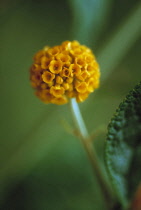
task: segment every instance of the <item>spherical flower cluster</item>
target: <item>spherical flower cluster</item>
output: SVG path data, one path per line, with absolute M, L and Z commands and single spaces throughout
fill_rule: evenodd
M 59 104 L 59 105 L 67 103 L 69 98 L 75 97 L 78 102 L 82 102 L 88 97 L 89 93 L 93 92 L 99 85 L 99 76 L 100 78 L 99 66 L 92 52 L 87 46 L 81 45 L 76 41 L 64 41 L 61 45 L 57 46 L 51 48 L 47 46 L 42 50 L 36 53 L 34 57 L 34 62 L 30 69 L 30 78 L 32 87 L 36 90 L 36 94 L 43 102 L 48 103 Z

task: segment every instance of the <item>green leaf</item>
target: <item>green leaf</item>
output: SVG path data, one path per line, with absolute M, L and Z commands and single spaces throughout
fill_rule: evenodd
M 110 123 L 108 127 L 108 134 L 106 144 L 106 166 L 107 166 L 111 181 L 115 190 L 115 192 L 120 203 L 121 203 L 124 209 L 128 203 L 133 196 L 138 184 L 141 180 L 141 81 L 127 96 L 125 100 L 121 103 Z

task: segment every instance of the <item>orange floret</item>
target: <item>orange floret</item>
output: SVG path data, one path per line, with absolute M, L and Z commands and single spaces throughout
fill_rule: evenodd
M 69 68 L 69 69 L 72 74 L 73 76 L 73 74 L 77 76 L 81 74 L 81 69 L 79 65 L 77 64 L 71 64 Z
M 42 78 L 45 83 L 51 83 L 55 77 L 55 75 L 50 72 L 46 71 L 42 74 Z
M 54 96 L 58 98 L 59 97 L 61 97 L 64 93 L 65 89 L 64 91 L 64 88 L 59 85 L 55 85 L 57 86 L 52 86 L 50 89 L 50 93 Z
M 62 71 L 62 62 L 60 61 L 52 60 L 49 65 L 49 69 L 52 73 L 57 74 Z

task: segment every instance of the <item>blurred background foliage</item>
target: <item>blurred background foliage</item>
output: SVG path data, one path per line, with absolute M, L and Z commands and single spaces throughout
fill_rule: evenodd
M 0 209 L 5 210 L 37 210 L 41 209 L 58 210 L 87 210 L 97 210 L 106 209 L 96 178 L 93 178 L 91 167 L 87 159 L 85 152 L 80 144 L 79 140 L 68 132 L 67 127 L 68 122 L 73 129 L 73 125 L 68 106 L 46 105 L 42 104 L 34 95 L 29 82 L 29 74 L 28 70 L 32 62 L 33 54 L 45 45 L 53 46 L 59 44 L 65 40 L 78 40 L 81 44 L 85 44 L 92 48 L 98 59 L 101 69 L 101 87 L 87 99 L 80 107 L 89 131 L 94 134 L 94 143 L 98 153 L 103 169 L 103 173 L 107 176 L 105 171 L 103 155 L 104 142 L 106 138 L 107 126 L 116 108 L 128 92 L 131 89 L 138 83 L 141 77 L 140 63 L 141 45 L 141 4 L 139 0 L 114 0 L 116 1 L 108 0 L 45 0 L 0 0 L 1 12 L 1 50 L 0 54 L 1 96 L 1 110 L 0 169 Z

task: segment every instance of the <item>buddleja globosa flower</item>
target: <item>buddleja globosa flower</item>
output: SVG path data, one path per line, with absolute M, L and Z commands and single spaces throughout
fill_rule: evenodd
M 92 52 L 87 46 L 81 45 L 76 41 L 64 41 L 61 45 L 52 47 L 45 46 L 43 50 L 41 50 L 35 54 L 34 58 L 34 62 L 30 69 L 30 78 L 32 87 L 35 89 L 37 95 L 43 102 L 48 103 L 59 104 L 59 105 L 67 103 L 69 99 L 75 97 L 78 102 L 82 102 L 88 97 L 89 93 L 93 92 L 99 85 L 99 76 L 100 78 L 99 66 Z

